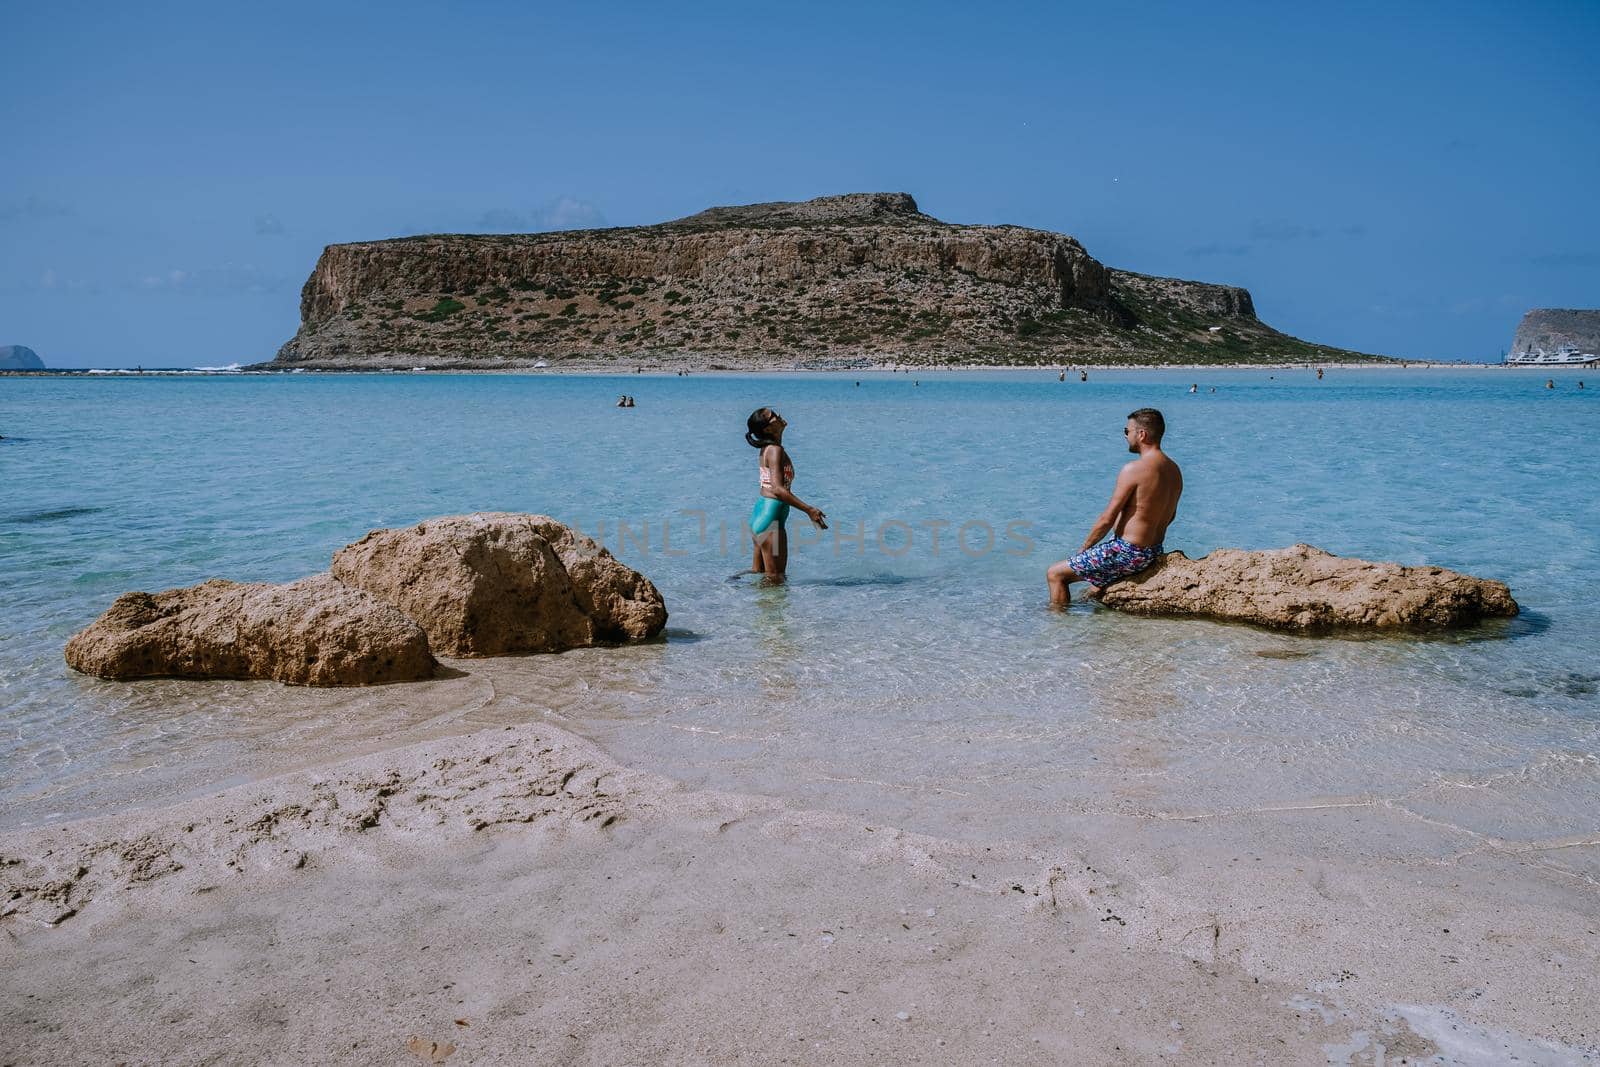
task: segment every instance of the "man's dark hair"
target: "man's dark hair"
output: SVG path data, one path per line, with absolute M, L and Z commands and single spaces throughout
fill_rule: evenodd
M 1127 418 L 1133 421 L 1146 432 L 1153 442 L 1159 444 L 1164 434 L 1165 426 L 1164 419 L 1159 410 L 1152 408 L 1141 408 L 1129 414 Z

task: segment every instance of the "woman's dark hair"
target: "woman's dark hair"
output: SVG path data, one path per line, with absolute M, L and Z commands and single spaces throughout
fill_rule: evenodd
M 764 407 L 753 412 L 747 421 L 747 432 L 745 436 L 746 442 L 757 449 L 778 443 L 767 434 L 767 429 L 773 420 L 774 413 L 772 409 Z

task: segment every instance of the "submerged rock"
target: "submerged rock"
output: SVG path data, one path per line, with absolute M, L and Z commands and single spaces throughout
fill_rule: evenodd
M 665 626 L 667 614 L 662 597 L 650 581 L 615 559 L 598 543 L 545 516 L 511 513 L 481 513 L 432 519 L 407 528 L 374 531 L 333 556 L 332 573 L 341 580 L 389 602 L 423 626 L 434 649 L 443 654 L 468 657 L 551 651 L 654 636 Z
M 1441 630 L 1470 626 L 1486 618 L 1515 616 L 1519 610 L 1505 583 L 1476 578 L 1438 567 L 1416 567 L 1338 557 L 1309 545 L 1298 544 L 1289 548 L 1263 551 L 1220 549 L 1196 560 L 1172 551 L 1148 571 L 1106 587 L 1102 604 L 1138 615 L 1210 618 L 1304 632 L 1325 632 L 1338 629 Z
M 268 679 L 289 684 L 323 686 L 368 685 L 430 678 L 437 667 L 424 630 L 392 606 L 325 573 L 282 585 L 211 580 L 196 586 L 155 593 L 133 592 L 121 595 L 101 617 L 69 640 L 64 655 L 71 668 L 99 677 L 122 680 L 153 677 Z

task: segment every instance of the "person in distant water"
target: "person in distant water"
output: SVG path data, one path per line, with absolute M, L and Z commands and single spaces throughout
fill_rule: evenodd
M 1165 422 L 1159 410 L 1144 407 L 1128 415 L 1123 432 L 1129 451 L 1139 456 L 1120 470 L 1109 504 L 1088 534 L 1079 553 L 1054 565 L 1046 572 L 1052 607 L 1065 607 L 1070 601 L 1069 587 L 1072 582 L 1085 581 L 1092 587 L 1088 595 L 1098 600 L 1107 584 L 1148 569 L 1162 555 L 1164 535 L 1174 518 L 1183 487 L 1179 466 L 1161 450 Z M 1114 535 L 1111 540 L 1101 543 L 1108 531 Z
M 1548 389 L 1555 389 L 1555 384 L 1553 379 L 1547 379 L 1546 386 L 1544 386 Z
M 1065 380 L 1066 373 L 1063 368 L 1058 375 L 1058 382 L 1064 382 Z
M 623 408 L 628 407 L 626 395 L 620 395 L 615 405 L 617 408 Z
M 1190 394 L 1198 394 L 1198 387 L 1197 383 L 1193 383 L 1189 391 Z
M 1212 386 L 1214 387 L 1210 387 L 1209 392 L 1214 395 L 1217 391 L 1216 387 Z
M 1082 370 L 1084 371 L 1080 371 L 1080 382 L 1088 382 L 1088 376 L 1086 370 Z
M 793 463 L 782 444 L 787 422 L 774 410 L 764 407 L 752 413 L 747 421 L 746 442 L 760 451 L 759 482 L 760 495 L 752 510 L 749 523 L 754 543 L 754 553 L 751 570 L 765 575 L 767 582 L 780 583 L 785 579 L 787 560 L 786 519 L 792 506 L 804 512 L 819 529 L 828 529 L 824 512 L 805 503 L 792 492 L 791 487 L 795 474 Z
M 1584 388 L 1584 384 L 1582 380 L 1577 381 L 1577 388 L 1581 390 Z
M 1323 369 L 1319 367 L 1316 372 L 1316 377 L 1319 381 L 1324 379 L 1324 373 Z

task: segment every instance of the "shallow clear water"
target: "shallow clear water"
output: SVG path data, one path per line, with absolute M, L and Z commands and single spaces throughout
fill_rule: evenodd
M 0 380 L 0 825 L 24 824 L 141 803 L 333 755 L 487 723 L 546 717 L 601 741 L 626 763 L 662 770 L 693 784 L 763 791 L 922 824 L 1003 826 L 1020 812 L 1197 811 L 1399 795 L 1413 811 L 1507 837 L 1547 841 L 1594 829 L 1600 789 L 1600 610 L 1590 588 L 1600 560 L 1600 504 L 1592 458 L 1600 385 L 1509 371 L 1338 372 L 1317 383 L 1309 372 L 1095 373 L 1087 384 L 1042 374 L 624 377 L 390 375 Z M 370 529 L 442 514 L 501 509 L 546 512 L 583 528 L 657 582 L 672 613 L 665 643 L 464 665 L 466 679 L 359 691 L 306 691 L 262 683 L 98 682 L 66 669 L 61 645 L 124 590 L 172 588 L 215 576 L 282 581 L 325 568 L 332 552 Z M 1168 548 L 1273 547 L 1304 540 L 1337 553 L 1445 566 L 1509 581 L 1524 616 L 1453 639 L 1309 640 L 1211 623 L 1135 620 L 1082 604 L 1060 615 L 1046 611 L 1043 569 L 1075 548 L 1110 492 L 1127 411 L 1159 405 L 1188 486 Z M 834 531 L 807 546 L 804 517 L 793 517 L 792 584 L 772 589 L 728 578 L 750 562 L 738 535 L 755 493 L 755 453 L 741 441 L 745 415 L 768 403 L 788 417 L 799 495 L 828 511 Z M 639 398 L 629 412 L 611 406 L 621 391 Z

